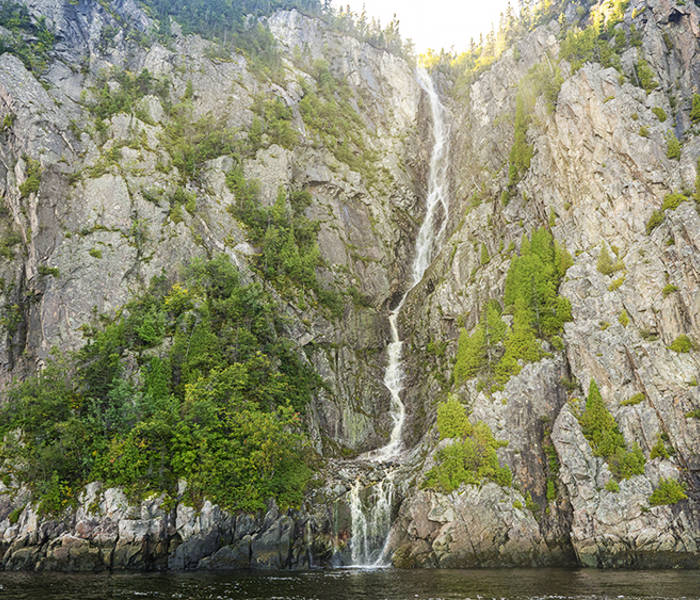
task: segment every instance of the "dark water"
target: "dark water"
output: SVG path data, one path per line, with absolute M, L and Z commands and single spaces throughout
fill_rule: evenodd
M 15 600 L 94 600 L 117 599 L 239 600 L 472 600 L 569 599 L 700 599 L 700 571 L 610 571 L 554 569 L 480 570 L 418 570 L 414 571 L 382 570 L 368 571 L 348 569 L 344 570 L 297 572 L 238 572 L 195 574 L 167 574 L 73 575 L 0 573 L 0 598 Z

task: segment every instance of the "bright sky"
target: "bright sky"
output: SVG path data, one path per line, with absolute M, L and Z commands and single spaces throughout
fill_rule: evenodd
M 390 22 L 394 14 L 399 18 L 401 37 L 412 39 L 418 52 L 423 52 L 428 48 L 437 49 L 454 47 L 457 51 L 467 50 L 471 36 L 478 40 L 480 32 L 486 34 L 494 23 L 497 29 L 500 13 L 505 10 L 507 0 L 332 0 L 335 7 L 350 5 L 353 12 L 360 13 L 364 4 L 369 20 L 373 17 L 379 18 L 383 27 Z

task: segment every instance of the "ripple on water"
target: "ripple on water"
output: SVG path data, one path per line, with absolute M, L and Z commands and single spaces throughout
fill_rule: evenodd
M 138 574 L 93 575 L 30 574 L 0 572 L 0 600 L 124 600 L 131 598 L 186 600 L 622 600 L 700 600 L 700 571 L 599 571 L 583 569 L 536 569 L 432 570 L 401 571 L 390 569 L 341 569 L 271 573 L 246 571 L 222 573 Z

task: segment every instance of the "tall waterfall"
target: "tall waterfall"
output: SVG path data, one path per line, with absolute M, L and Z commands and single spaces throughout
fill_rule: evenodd
M 401 397 L 404 376 L 402 360 L 403 342 L 398 331 L 398 319 L 409 294 L 421 281 L 433 258 L 436 245 L 444 235 L 449 208 L 448 199 L 449 132 L 445 117 L 445 110 L 440 101 L 433 81 L 426 71 L 419 67 L 416 79 L 429 98 L 432 115 L 434 143 L 430 163 L 425 216 L 416 239 L 410 284 L 389 316 L 391 340 L 387 348 L 388 359 L 383 381 L 391 396 L 391 414 L 393 425 L 389 443 L 385 446 L 367 453 L 364 457 L 376 462 L 388 462 L 399 456 L 402 450 L 402 434 L 406 413 Z M 359 479 L 350 492 L 350 503 L 353 528 L 352 535 L 352 560 L 355 565 L 381 565 L 391 524 L 391 512 L 394 488 L 393 470 L 387 470 L 384 480 L 375 486 L 368 502 L 362 502 Z M 383 540 L 381 547 L 372 542 L 377 539 Z
M 412 281 L 389 316 L 391 339 L 387 349 L 388 359 L 383 382 L 391 394 L 391 413 L 393 425 L 389 443 L 383 447 L 368 453 L 367 457 L 378 462 L 388 461 L 396 457 L 402 449 L 401 437 L 405 418 L 405 407 L 400 396 L 403 389 L 402 341 L 398 329 L 398 319 L 409 293 L 422 279 L 433 258 L 436 243 L 444 235 L 449 207 L 448 198 L 449 131 L 445 118 L 445 110 L 440 101 L 433 80 L 423 68 L 419 67 L 417 74 L 418 83 L 428 96 L 432 114 L 434 145 L 431 155 L 425 216 L 416 239 L 412 271 Z M 440 217 L 440 224 L 436 232 L 436 221 Z

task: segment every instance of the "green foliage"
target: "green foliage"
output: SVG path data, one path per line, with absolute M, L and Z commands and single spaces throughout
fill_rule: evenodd
M 666 479 L 662 478 L 659 482 L 659 484 L 649 497 L 649 504 L 652 506 L 669 505 L 674 504 L 682 500 L 687 499 L 686 486 L 673 479 Z
M 646 224 L 646 230 L 647 236 L 657 227 L 663 222 L 664 218 L 663 211 L 659 210 L 655 210 L 652 214 Z
M 485 244 L 483 242 L 481 245 L 480 262 L 482 265 L 486 265 L 490 260 L 490 258 L 488 250 Z
M 458 346 L 453 374 L 455 382 L 459 385 L 465 381 L 475 376 L 481 368 L 485 365 L 486 359 L 486 339 L 485 330 L 482 324 L 478 324 L 471 336 L 464 328 L 460 332 Z
M 665 111 L 660 107 L 653 107 L 651 110 L 660 122 L 665 122 L 667 119 L 667 115 Z
M 9 130 L 13 127 L 16 120 L 16 113 L 9 112 L 3 117 L 2 124 L 0 127 L 0 132 Z
M 664 221 L 664 211 L 669 210 L 676 210 L 680 204 L 688 200 L 688 197 L 680 193 L 673 193 L 665 196 L 661 209 L 653 212 L 646 225 L 646 233 L 649 234 Z
M 648 94 L 659 86 L 655 78 L 655 73 L 648 63 L 642 58 L 640 58 L 637 63 L 635 69 L 639 86 L 643 88 Z
M 625 33 L 619 30 L 615 31 L 615 26 L 623 20 L 625 2 L 617 1 L 614 7 L 609 4 L 593 8 L 591 12 L 591 24 L 582 30 L 576 27 L 568 29 L 564 38 L 561 43 L 559 57 L 571 63 L 573 72 L 577 71 L 587 62 L 598 62 L 607 68 L 614 68 L 621 72 L 621 61 L 619 53 L 623 51 L 626 45 Z
M 620 489 L 619 484 L 615 479 L 610 479 L 605 485 L 605 490 L 609 491 L 610 492 L 615 493 L 619 492 Z
M 21 515 L 25 507 L 24 506 L 20 506 L 16 508 L 8 515 L 8 519 L 11 525 L 15 525 L 18 522 Z
M 609 275 L 624 268 L 624 263 L 619 259 L 613 261 L 609 253 L 605 244 L 603 244 L 597 260 L 597 270 L 604 275 Z
M 512 482 L 512 474 L 508 466 L 500 467 L 496 450 L 506 444 L 495 439 L 489 427 L 483 421 L 472 425 L 469 421 L 466 411 L 456 398 L 453 397 L 438 407 L 438 428 L 441 439 L 450 438 L 460 438 L 439 452 L 437 465 L 427 473 L 423 486 L 447 493 L 457 490 L 462 484 L 478 484 L 485 480 L 491 480 L 504 487 L 509 487 Z
M 690 117 L 693 123 L 696 124 L 700 123 L 700 94 L 693 94 L 691 111 L 690 112 Z
M 228 209 L 238 219 L 247 226 L 252 242 L 261 249 L 255 264 L 263 276 L 284 293 L 296 289 L 314 292 L 319 302 L 337 314 L 342 310 L 342 303 L 337 293 L 322 286 L 315 272 L 323 264 L 317 244 L 318 222 L 308 219 L 304 213 L 313 199 L 308 191 L 279 189 L 276 201 L 272 207 L 263 206 L 259 200 L 259 185 L 255 182 L 246 180 L 241 168 L 237 167 L 228 173 L 226 179 L 228 187 L 235 194 L 235 202 Z
M 571 263 L 571 258 L 560 249 L 557 254 L 551 233 L 543 227 L 534 232 L 530 240 L 523 242 L 519 256 L 513 259 L 506 278 L 504 300 L 505 305 L 513 310 L 515 328 L 519 318 L 523 320 L 523 326 L 532 327 L 538 336 L 547 339 L 562 332 L 564 322 L 571 321 L 571 309 L 569 301 L 557 294 L 562 275 L 562 269 Z
M 573 261 L 567 250 L 555 243 L 550 232 L 543 228 L 534 232 L 531 239 L 524 238 L 519 256 L 513 258 L 506 279 L 504 301 L 507 309 L 513 316 L 513 324 L 509 328 L 501 318 L 501 306 L 496 300 L 489 302 L 482 313 L 481 320 L 471 336 L 465 330 L 461 330 L 453 375 L 455 383 L 459 384 L 483 371 L 498 384 L 504 384 L 511 376 L 521 371 L 521 362 L 534 362 L 541 359 L 545 354 L 538 339 L 545 339 L 562 347 L 560 335 L 563 329 L 563 324 L 571 319 L 571 307 L 569 301 L 557 294 L 561 279 Z
M 465 329 L 461 329 L 453 375 L 454 380 L 458 385 L 478 374 L 484 368 L 492 369 L 495 359 L 494 346 L 501 343 L 504 339 L 507 331 L 507 325 L 501 318 L 501 307 L 497 301 L 493 300 L 488 302 L 483 312 L 481 321 L 470 336 Z
M 440 439 L 457 438 L 464 438 L 470 435 L 472 431 L 472 427 L 465 409 L 456 396 L 450 395 L 447 401 L 440 403 L 437 410 L 437 425 Z
M 365 142 L 366 129 L 365 124 L 353 106 L 352 92 L 347 83 L 336 78 L 326 61 L 320 60 L 313 64 L 313 75 L 316 82 L 315 88 L 306 80 L 300 81 L 304 96 L 299 104 L 299 109 L 304 122 L 310 132 L 322 146 L 330 151 L 338 161 L 342 162 L 361 175 L 366 185 L 373 186 L 379 182 L 379 172 L 377 167 L 378 155 Z
M 259 510 L 271 496 L 284 506 L 298 505 L 310 472 L 306 463 L 307 441 L 301 429 L 300 414 L 320 380 L 297 354 L 293 342 L 284 336 L 284 324 L 272 299 L 258 284 L 242 285 L 237 270 L 226 257 L 219 257 L 207 262 L 195 261 L 185 271 L 180 281 L 154 280 L 148 293 L 133 301 L 102 327 L 85 327 L 87 343 L 73 355 L 54 358 L 43 371 L 10 389 L 7 402 L 0 410 L 0 461 L 3 472 L 31 489 L 42 510 L 56 514 L 72 502 L 81 486 L 94 479 L 125 487 L 132 493 L 175 493 L 178 479 L 186 479 L 191 502 L 207 497 L 229 509 Z
M 672 159 L 679 160 L 681 155 L 681 146 L 679 141 L 673 132 L 669 132 L 666 138 L 667 144 L 667 150 L 666 154 L 667 158 Z
M 671 455 L 665 445 L 661 435 L 657 435 L 657 440 L 650 453 L 650 460 L 657 458 L 668 459 Z
M 25 5 L 7 0 L 3 0 L 0 4 L 0 26 L 9 32 L 4 35 L 0 34 L 0 54 L 8 52 L 18 57 L 27 69 L 37 75 L 46 70 L 55 41 L 54 34 L 47 28 L 45 18 L 33 19 Z
M 253 148 L 263 147 L 263 135 L 270 144 L 276 144 L 290 150 L 294 149 L 298 141 L 299 135 L 293 127 L 293 112 L 280 98 L 268 99 L 259 97 L 254 104 L 254 111 L 257 117 L 253 122 L 249 135 L 249 142 Z
M 622 276 L 614 280 L 608 287 L 609 291 L 614 291 L 618 289 L 624 283 L 626 279 L 626 275 L 623 274 Z
M 621 406 L 628 406 L 640 404 L 642 402 L 646 399 L 646 395 L 640 392 L 621 402 Z
M 104 75 L 95 90 L 95 99 L 87 108 L 96 120 L 101 121 L 110 118 L 119 113 L 134 114 L 138 101 L 147 95 L 159 96 L 162 102 L 167 103 L 169 96 L 170 82 L 166 80 L 161 80 L 151 75 L 147 69 L 143 69 L 140 73 L 135 74 L 125 70 L 113 69 Z M 110 88 L 110 82 L 117 85 Z
M 178 169 L 183 183 L 189 180 L 199 180 L 204 164 L 208 161 L 221 156 L 228 155 L 238 156 L 242 151 L 241 143 L 237 138 L 234 131 L 227 127 L 226 122 L 209 114 L 196 118 L 192 104 L 188 99 L 172 107 L 169 116 L 162 139 L 163 144 L 170 154 L 173 165 Z
M 533 147 L 527 141 L 527 131 L 530 120 L 530 116 L 526 108 L 522 96 L 516 97 L 516 109 L 514 125 L 514 140 L 509 157 L 509 173 L 508 186 L 511 191 L 522 178 L 529 168 L 534 151 Z
M 683 334 L 675 339 L 668 347 L 671 350 L 678 353 L 688 353 L 694 349 L 694 345 L 691 339 L 687 335 Z
M 318 14 L 321 10 L 321 3 L 317 0 L 268 0 L 264 3 L 257 0 L 189 0 L 185 2 L 173 2 L 166 0 L 141 0 L 143 4 L 159 24 L 159 34 L 166 38 L 170 36 L 170 18 L 175 19 L 181 26 L 184 33 L 196 33 L 202 36 L 256 55 L 266 50 L 259 40 L 255 40 L 258 17 L 269 15 L 278 10 L 298 9 L 307 14 Z M 252 16 L 253 26 L 248 24 L 247 16 Z
M 25 155 L 23 157 L 26 164 L 26 177 L 24 182 L 19 185 L 20 197 L 25 198 L 34 193 L 39 191 L 41 180 L 41 166 L 39 162 Z
M 585 408 L 578 416 L 584 435 L 589 442 L 595 456 L 603 457 L 608 464 L 611 471 L 618 479 L 625 479 L 644 472 L 645 457 L 636 443 L 632 449 L 628 451 L 623 437 L 614 418 L 605 405 L 595 381 L 591 380 Z
M 673 193 L 665 196 L 662 206 L 662 211 L 671 210 L 676 210 L 680 205 L 682 203 L 688 200 L 688 197 L 681 193 Z
M 663 288 L 662 293 L 663 297 L 665 298 L 678 290 L 677 286 L 676 286 L 672 284 L 668 284 Z

